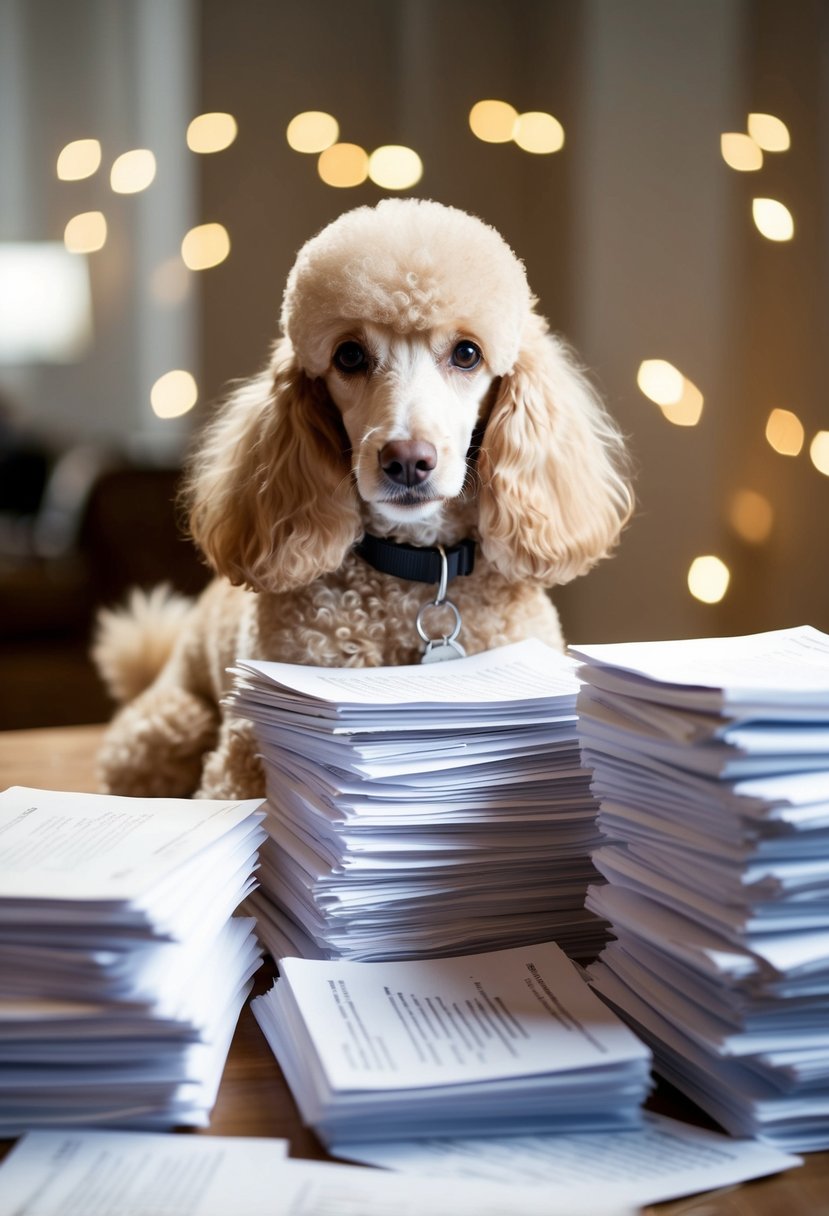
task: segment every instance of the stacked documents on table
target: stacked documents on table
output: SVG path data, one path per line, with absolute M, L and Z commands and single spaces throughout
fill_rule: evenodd
M 34 1127 L 84 1123 L 154 1128 L 207 1124 L 239 1012 L 261 957 L 251 921 L 231 915 L 252 889 L 257 847 L 263 835 L 258 801 L 228 802 L 125 798 L 14 787 L 0 794 L 0 1137 Z
M 282 959 L 279 978 L 270 992 L 254 1000 L 252 1008 L 292 1090 L 304 1120 L 325 1143 L 426 1137 L 631 1127 L 641 1123 L 641 1105 L 649 1086 L 650 1052 L 591 991 L 577 967 L 554 943 L 451 958 L 380 962 Z
M 253 903 L 263 940 L 273 954 L 362 959 L 432 956 L 554 939 L 573 957 L 594 958 L 606 937 L 602 923 L 584 908 L 586 888 L 596 875 L 589 857 L 599 838 L 588 773 L 580 766 L 575 711 L 578 688 L 574 662 L 535 640 L 450 662 L 409 668 L 324 669 L 263 662 L 242 662 L 230 700 L 233 711 L 254 721 L 267 774 L 269 839 L 262 851 L 261 889 Z
M 658 1069 L 734 1134 L 756 1136 L 796 1152 L 829 1147 L 829 636 L 807 627 L 737 638 L 580 647 L 573 652 L 585 661 L 579 707 L 584 761 L 595 770 L 594 789 L 601 802 L 600 826 L 610 839 L 593 857 L 609 885 L 591 888 L 587 905 L 611 922 L 615 938 L 591 972 L 597 988 L 652 1044 Z

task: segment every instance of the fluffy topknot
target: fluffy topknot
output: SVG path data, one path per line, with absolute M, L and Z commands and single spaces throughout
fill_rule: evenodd
M 515 363 L 527 318 L 534 304 L 522 263 L 495 229 L 465 212 L 433 201 L 410 199 L 385 199 L 373 207 L 363 206 L 341 215 L 302 247 L 288 279 L 282 306 L 282 328 L 294 348 L 299 365 L 311 376 L 319 376 L 328 365 L 335 331 L 366 321 L 382 324 L 402 333 L 439 327 L 453 327 L 480 341 L 493 374 L 504 375 Z

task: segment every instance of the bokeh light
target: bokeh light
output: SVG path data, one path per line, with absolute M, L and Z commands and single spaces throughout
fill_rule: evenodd
M 219 152 L 230 146 L 236 138 L 238 133 L 237 123 L 233 115 L 223 112 L 212 112 L 199 115 L 192 120 L 187 128 L 186 139 L 188 148 L 195 153 L 208 154 Z
M 811 442 L 809 450 L 810 459 L 817 470 L 823 474 L 829 477 L 829 431 L 822 430 L 817 432 Z
M 183 239 L 181 247 L 182 259 L 189 270 L 205 270 L 220 264 L 228 257 L 230 250 L 230 239 L 226 229 L 219 223 L 208 223 L 189 230 Z
M 368 162 L 368 175 L 375 184 L 390 190 L 400 190 L 409 188 L 417 183 L 422 176 L 423 166 L 421 158 L 413 149 L 399 145 L 386 145 L 375 150 L 371 155 Z
M 195 379 L 189 371 L 175 369 L 161 376 L 154 384 L 151 390 L 150 398 L 153 411 L 159 418 L 170 419 L 181 416 L 193 408 L 198 398 L 198 391 Z
M 515 143 L 525 151 L 536 154 L 549 154 L 557 152 L 564 146 L 565 135 L 563 126 L 553 115 L 545 112 L 533 111 L 520 114 L 514 123 L 513 138 Z
M 174 307 L 182 303 L 187 297 L 191 288 L 192 278 L 181 257 L 173 256 L 156 265 L 149 276 L 150 291 L 155 302 L 165 307 Z
M 680 401 L 683 392 L 684 380 L 682 373 L 667 360 L 659 359 L 648 359 L 641 362 L 637 374 L 637 384 L 644 395 L 660 406 L 672 405 Z
M 318 154 L 335 144 L 339 136 L 339 124 L 332 115 L 321 111 L 305 111 L 295 116 L 288 125 L 286 132 L 287 142 L 293 150 L 307 154 Z
M 794 232 L 794 220 L 792 214 L 784 204 L 777 200 L 769 198 L 754 198 L 752 202 L 752 213 L 754 222 L 758 230 L 763 236 L 772 241 L 783 242 L 792 239 Z
M 775 408 L 770 413 L 766 424 L 765 435 L 770 446 L 779 454 L 787 456 L 797 456 L 802 449 L 805 436 L 803 424 L 795 413 L 789 410 L 781 408 Z
M 752 544 L 763 544 L 768 538 L 773 527 L 774 513 L 770 501 L 763 495 L 753 490 L 744 488 L 735 492 L 730 503 L 728 516 L 731 527 L 742 540 Z
M 774 115 L 762 113 L 749 113 L 747 124 L 748 134 L 759 147 L 765 151 L 774 153 L 788 150 L 791 142 L 789 132 L 785 123 Z
M 730 580 L 730 572 L 728 567 L 719 557 L 712 555 L 703 555 L 695 558 L 689 568 L 687 580 L 689 590 L 692 596 L 701 602 L 712 604 L 720 602 L 726 594 Z
M 76 215 L 69 220 L 64 230 L 64 245 L 69 252 L 84 254 L 95 252 L 101 249 L 107 241 L 107 225 L 105 217 L 101 211 L 90 211 Z
M 492 143 L 504 143 L 512 140 L 518 115 L 517 109 L 505 101 L 494 99 L 484 99 L 473 105 L 469 115 L 469 125 L 474 135 L 482 141 Z
M 156 161 L 153 152 L 148 149 L 134 149 L 119 156 L 112 165 L 110 176 L 111 187 L 116 193 L 129 194 L 143 191 L 152 183 L 156 174 Z
M 98 140 L 89 138 L 73 141 L 65 146 L 58 155 L 56 168 L 57 176 L 60 180 L 80 180 L 90 177 L 96 172 L 100 165 L 102 157 L 101 145 Z
M 750 135 L 734 132 L 721 134 L 721 153 L 724 160 L 732 169 L 743 172 L 759 170 L 763 164 L 763 152 Z
M 702 393 L 691 381 L 683 377 L 682 393 L 678 401 L 665 404 L 660 406 L 664 417 L 674 425 L 688 427 L 697 425 L 702 415 L 704 400 Z
M 327 185 L 337 188 L 348 188 L 357 186 L 365 182 L 368 176 L 369 156 L 361 146 L 348 143 L 337 143 L 321 152 L 317 164 L 319 176 Z

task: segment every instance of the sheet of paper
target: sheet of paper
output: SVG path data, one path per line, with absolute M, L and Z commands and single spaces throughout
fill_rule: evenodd
M 644 1205 L 738 1183 L 798 1166 L 803 1160 L 752 1140 L 741 1140 L 679 1122 L 647 1111 L 643 1128 L 617 1132 L 433 1140 L 331 1146 L 334 1156 L 419 1176 L 474 1177 L 497 1183 L 532 1183 L 552 1189 L 557 1196 L 570 1195 L 575 1202 L 612 1195 L 619 1201 Z
M 525 1076 L 645 1057 L 642 1047 L 626 1028 L 597 1001 L 573 965 L 554 944 L 546 944 L 467 957 L 375 965 L 285 959 L 282 966 L 332 1089 L 401 1089 Z
M 277 1192 L 288 1142 L 277 1140 L 174 1135 L 81 1129 L 77 1130 L 31 1132 L 21 1139 L 0 1167 L 0 1216 L 89 1216 L 90 1212 L 135 1216 L 175 1216 L 227 1216 L 228 1212 L 265 1213 L 264 1197 Z
M 350 668 L 334 669 L 246 660 L 239 664 L 240 672 L 252 672 L 284 690 L 298 694 L 304 701 L 315 701 L 338 708 L 352 706 L 426 706 L 446 704 L 473 705 L 510 701 L 522 703 L 538 699 L 575 697 L 578 689 L 574 661 L 534 639 L 521 642 L 441 665 L 437 672 L 423 665 L 389 668 Z
M 0 794 L 0 909 L 5 900 L 134 900 L 165 879 L 255 813 L 262 800 L 232 802 L 180 799 L 144 799 L 13 787 Z
M 571 654 L 596 666 L 595 683 L 600 687 L 615 687 L 630 694 L 636 687 L 636 679 L 650 683 L 638 693 L 661 701 L 737 710 L 747 705 L 798 706 L 829 709 L 829 636 L 810 626 L 735 637 L 577 646 L 569 648 Z
M 220 1216 L 235 1212 L 251 1216 L 350 1216 L 353 1212 L 365 1216 L 423 1216 L 503 1216 L 507 1210 L 513 1216 L 630 1216 L 632 1208 L 609 1195 L 584 1206 L 567 1198 L 562 1201 L 527 1186 L 500 1187 L 470 1179 L 414 1178 L 357 1166 L 286 1159 L 284 1141 L 80 1130 L 61 1132 L 36 1132 L 23 1137 L 0 1167 L 0 1216 L 89 1216 L 90 1212 L 135 1216 Z

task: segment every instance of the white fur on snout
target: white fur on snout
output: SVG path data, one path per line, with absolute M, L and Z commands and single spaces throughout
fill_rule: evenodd
M 354 472 L 359 496 L 391 522 L 424 520 L 432 517 L 446 500 L 457 498 L 463 490 L 467 473 L 466 457 L 484 397 L 493 379 L 484 366 L 470 373 L 449 365 L 449 357 L 455 341 L 432 334 L 405 336 L 386 334 L 372 325 L 360 337 L 373 359 L 370 372 L 345 377 L 333 370 L 325 376 L 330 394 L 340 409 L 352 447 Z M 406 489 L 394 483 L 382 470 L 381 449 L 391 441 L 420 441 L 433 445 L 437 456 L 434 470 L 417 488 L 417 504 L 401 502 Z

